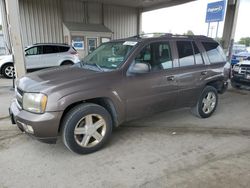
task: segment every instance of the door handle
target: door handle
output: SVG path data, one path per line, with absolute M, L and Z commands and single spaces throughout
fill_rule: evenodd
M 167 79 L 169 81 L 174 81 L 174 76 L 168 76 Z
M 203 71 L 202 70 L 201 75 L 207 75 L 208 72 L 207 71 Z

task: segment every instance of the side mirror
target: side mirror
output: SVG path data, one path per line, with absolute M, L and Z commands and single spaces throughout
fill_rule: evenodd
M 130 73 L 137 74 L 147 73 L 150 72 L 151 68 L 150 64 L 148 63 L 142 62 L 144 63 L 134 63 L 129 70 Z
M 26 52 L 24 52 L 24 55 L 27 56 L 29 54 Z

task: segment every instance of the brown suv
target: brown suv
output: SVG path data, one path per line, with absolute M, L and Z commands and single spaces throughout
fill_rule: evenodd
M 207 118 L 214 112 L 218 103 L 218 93 L 222 93 L 226 90 L 230 67 L 221 48 L 217 42 L 204 36 L 186 36 L 166 34 L 161 36 L 148 38 L 142 35 L 113 41 L 103 44 L 81 62 L 70 67 L 55 68 L 29 74 L 19 79 L 16 85 L 16 97 L 10 105 L 10 114 L 12 118 L 12 123 L 16 123 L 21 130 L 43 142 L 55 143 L 59 134 L 61 133 L 64 143 L 71 151 L 81 154 L 91 153 L 101 148 L 107 141 L 111 135 L 112 129 L 124 122 L 167 110 L 185 107 L 191 107 L 193 112 L 199 117 Z

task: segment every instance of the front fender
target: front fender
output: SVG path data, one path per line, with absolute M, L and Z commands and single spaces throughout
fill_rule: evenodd
M 119 117 L 119 119 L 124 119 L 125 115 L 125 104 L 124 100 L 122 100 L 120 96 L 117 92 L 118 91 L 111 90 L 107 90 L 103 92 L 101 92 L 98 90 L 92 90 L 88 91 L 78 91 L 64 96 L 58 100 L 57 105 L 57 110 L 60 111 L 64 111 L 66 108 L 75 103 L 83 102 L 89 100 L 91 100 L 99 98 L 106 98 L 110 100 L 113 104 Z

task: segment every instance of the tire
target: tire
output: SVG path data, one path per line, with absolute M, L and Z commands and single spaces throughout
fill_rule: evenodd
M 61 63 L 61 66 L 71 65 L 75 64 L 71 61 L 67 61 L 69 60 L 65 61 Z
M 238 84 L 236 83 L 231 80 L 231 84 L 232 88 L 239 89 L 241 88 L 240 84 Z
M 14 78 L 12 77 L 16 75 L 15 74 L 14 65 L 11 63 L 7 63 L 9 64 L 6 64 L 3 66 L 2 73 L 4 77 L 9 79 Z
M 70 151 L 80 154 L 86 154 L 94 152 L 102 148 L 107 142 L 111 136 L 112 130 L 112 121 L 111 116 L 107 110 L 101 106 L 95 104 L 89 103 L 85 103 L 77 106 L 73 108 L 68 112 L 63 120 L 62 127 L 62 138 L 65 145 Z
M 193 109 L 192 107 L 192 112 L 197 116 L 203 118 L 207 118 L 211 116 L 214 112 L 216 109 L 218 102 L 218 96 L 217 91 L 214 87 L 210 86 L 206 86 L 203 90 L 199 98 L 195 107 Z M 208 104 L 205 104 L 206 103 Z

